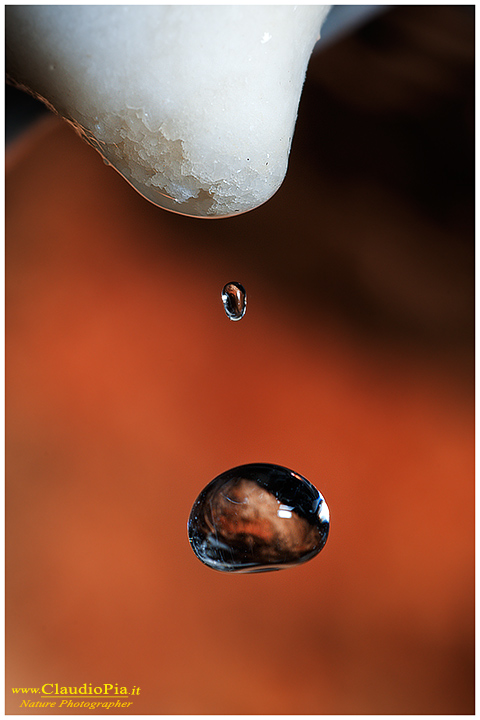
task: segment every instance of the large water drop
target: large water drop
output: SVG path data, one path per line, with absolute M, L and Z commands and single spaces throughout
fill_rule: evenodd
M 243 286 L 237 282 L 229 282 L 224 287 L 222 291 L 222 299 L 225 311 L 230 320 L 235 321 L 242 319 L 246 311 L 246 292 Z
M 244 465 L 226 471 L 210 482 L 201 492 L 194 504 L 188 522 L 189 541 L 196 556 L 212 569 L 225 572 L 248 573 L 282 569 L 308 561 L 319 553 L 325 545 L 329 531 L 329 511 L 324 499 L 317 489 L 301 475 L 281 466 L 261 463 Z

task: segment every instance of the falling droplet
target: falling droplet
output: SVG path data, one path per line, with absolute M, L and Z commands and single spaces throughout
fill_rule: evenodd
M 229 282 L 224 287 L 222 291 L 222 299 L 225 311 L 230 320 L 235 321 L 242 319 L 246 311 L 246 292 L 243 286 L 237 282 Z
M 188 522 L 189 541 L 196 556 L 212 569 L 225 572 L 248 573 L 282 569 L 308 561 L 319 553 L 325 545 L 329 531 L 329 511 L 323 497 L 311 483 L 300 475 L 284 467 L 271 464 L 248 464 L 228 470 L 211 481 L 200 494 L 194 504 Z

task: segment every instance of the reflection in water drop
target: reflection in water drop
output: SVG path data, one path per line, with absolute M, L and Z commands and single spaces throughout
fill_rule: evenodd
M 222 291 L 222 299 L 225 311 L 230 320 L 237 321 L 243 318 L 246 310 L 246 294 L 245 290 L 241 284 L 237 282 L 229 282 L 224 287 Z
M 298 474 L 281 466 L 269 464 L 247 464 L 224 472 L 207 485 L 195 501 L 188 522 L 189 541 L 194 552 L 200 560 L 211 568 L 225 572 L 249 573 L 280 569 L 306 562 L 319 553 L 325 545 L 329 530 L 329 511 L 323 497 L 310 482 Z

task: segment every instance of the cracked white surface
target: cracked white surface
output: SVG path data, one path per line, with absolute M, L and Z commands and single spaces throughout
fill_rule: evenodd
M 261 205 L 275 193 L 285 176 L 300 96 L 308 60 L 330 6 L 7 6 L 6 10 L 7 72 L 15 81 L 47 101 L 60 114 L 69 119 L 83 135 L 141 194 L 156 204 L 182 214 L 211 217 L 235 215 Z

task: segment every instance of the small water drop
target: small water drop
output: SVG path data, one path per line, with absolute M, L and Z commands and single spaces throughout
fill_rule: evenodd
M 222 299 L 225 311 L 229 320 L 236 321 L 242 319 L 246 311 L 246 292 L 243 286 L 237 282 L 229 282 L 224 287 L 222 291 Z
M 188 522 L 188 537 L 193 550 L 200 561 L 213 569 L 224 572 L 248 573 L 282 569 L 304 563 L 318 554 L 325 545 L 329 531 L 329 511 L 323 497 L 311 483 L 300 475 L 282 466 L 261 463 L 244 465 L 226 471 L 210 482 L 199 495 L 193 506 Z

